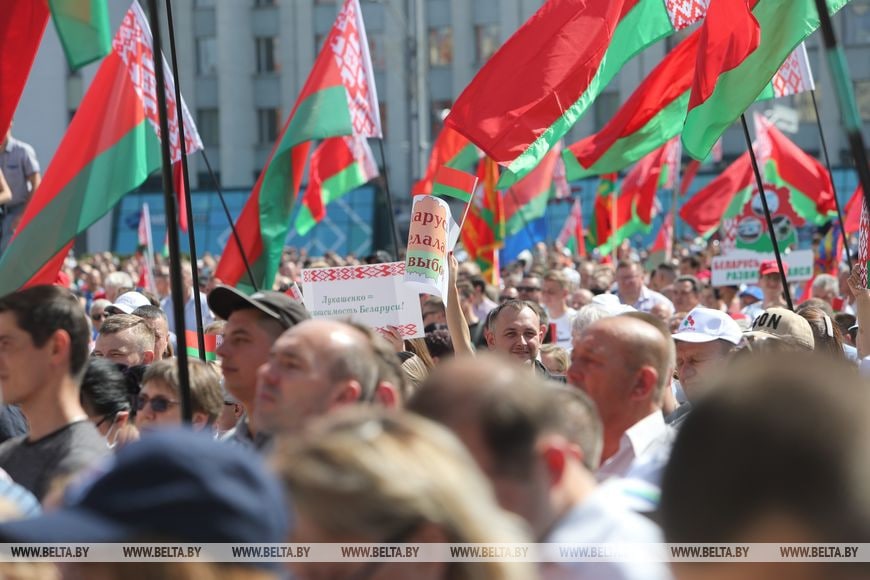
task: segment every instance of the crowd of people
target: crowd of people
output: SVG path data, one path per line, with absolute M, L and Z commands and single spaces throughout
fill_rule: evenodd
M 247 295 L 214 279 L 215 259 L 206 255 L 196 266 L 200 288 L 194 288 L 192 264 L 182 264 L 185 329 L 175 327 L 167 263 L 158 260 L 152 289 L 142 287 L 140 259 L 101 254 L 68 261 L 56 285 L 32 287 L 0 298 L 0 386 L 5 404 L 0 415 L 0 542 L 65 543 L 158 541 L 253 543 L 641 543 L 870 542 L 870 392 L 861 375 L 870 349 L 870 297 L 859 266 L 841 278 L 819 274 L 794 312 L 787 307 L 776 263 L 761 263 L 757 286 L 712 287 L 707 253 L 687 253 L 656 265 L 625 257 L 614 264 L 578 258 L 541 244 L 502 271 L 498 287 L 487 283 L 474 263 L 450 259 L 449 299 L 420 295 L 425 338 L 404 341 L 396 328 L 372 329 L 351 321 L 316 319 L 287 291 L 303 269 L 358 263 L 354 257 L 312 257 L 288 248 L 274 289 Z M 293 578 L 768 578 L 778 573 L 772 564 L 625 562 L 290 562 Z M 0 564 L 5 577 L 68 577 L 280 578 L 289 572 L 261 563 L 168 562 L 148 564 Z M 196 329 L 195 294 L 199 293 L 204 332 L 217 335 L 216 361 L 188 360 L 190 419 L 186 426 L 175 339 L 180 331 Z M 867 564 L 802 566 L 799 577 L 867 577 Z M 388 261 L 383 252 L 361 261 Z

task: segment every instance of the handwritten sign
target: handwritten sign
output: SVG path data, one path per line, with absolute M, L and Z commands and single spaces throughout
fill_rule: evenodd
M 454 247 L 458 238 L 459 228 L 453 219 L 449 205 L 444 200 L 431 196 L 415 196 L 412 210 L 406 258 L 405 282 L 419 293 L 433 294 L 441 297 L 446 303 L 448 279 L 447 255 Z
M 424 336 L 419 294 L 416 290 L 404 284 L 405 262 L 394 262 L 381 264 L 302 270 L 302 285 L 305 305 L 313 317 L 354 321 L 378 329 L 389 325 L 396 326 L 404 338 L 418 338 Z

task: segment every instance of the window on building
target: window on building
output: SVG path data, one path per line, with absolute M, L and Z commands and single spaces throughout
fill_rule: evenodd
M 793 106 L 798 111 L 799 121 L 802 123 L 816 123 L 816 115 L 812 100 L 812 96 L 810 92 L 805 92 L 795 95 L 793 98 Z M 817 102 L 820 101 L 820 95 L 818 89 L 816 91 L 816 98 Z
M 280 109 L 274 108 L 261 108 L 257 110 L 258 128 L 258 143 L 261 145 L 272 145 L 277 139 L 281 121 L 281 113 Z
M 870 121 L 870 80 L 860 80 L 855 82 L 855 96 L 862 121 Z
M 619 95 L 615 92 L 603 92 L 596 100 L 594 105 L 595 109 L 595 117 L 596 131 L 600 130 L 606 123 L 610 121 L 617 111 L 619 107 Z
M 441 28 L 430 29 L 428 33 L 429 47 L 429 62 L 430 66 L 447 66 L 453 63 L 453 36 L 451 27 L 439 27 Z
M 215 74 L 217 69 L 217 52 L 216 39 L 214 36 L 196 37 L 196 70 L 197 74 L 202 76 Z
M 385 36 L 381 33 L 369 33 L 367 37 L 372 64 L 373 70 L 384 70 L 386 67 L 385 58 Z
M 277 3 L 276 2 L 275 0 L 254 0 L 254 6 L 257 7 L 264 7 L 273 6 Z
M 870 44 L 870 0 L 853 0 L 844 8 L 845 16 L 845 20 L 844 40 L 846 44 L 853 45 L 857 45 Z
M 499 26 L 495 24 L 475 25 L 476 59 L 476 63 L 481 65 L 486 62 L 499 47 Z
M 195 0 L 195 7 L 200 8 L 210 8 L 215 6 L 215 0 Z
M 448 100 L 431 100 L 430 129 L 430 137 L 433 141 L 441 131 L 444 119 L 452 106 L 452 101 Z
M 201 108 L 197 110 L 197 117 L 196 121 L 199 134 L 204 146 L 219 146 L 219 116 L 217 108 Z
M 255 39 L 257 68 L 257 73 L 270 73 L 278 71 L 280 68 L 277 57 L 278 45 L 278 37 L 259 37 Z

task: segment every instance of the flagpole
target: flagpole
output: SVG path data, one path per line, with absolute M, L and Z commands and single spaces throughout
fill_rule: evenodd
M 144 203 L 143 213 L 146 217 L 146 264 L 149 274 L 149 291 L 156 292 L 156 288 L 154 286 L 154 254 L 152 230 L 150 216 L 150 208 L 148 204 Z
M 161 138 L 162 166 L 162 183 L 165 207 L 170 258 L 170 281 L 175 327 L 184 330 L 184 308 L 180 256 L 179 238 L 177 226 L 177 207 L 172 185 L 171 166 L 172 166 L 169 145 L 169 134 L 163 65 L 163 57 L 161 48 L 158 6 L 156 0 L 148 0 L 149 13 L 152 25 L 152 44 L 155 74 L 157 87 L 156 91 Z M 178 371 L 182 418 L 184 422 L 189 424 L 192 419 L 192 408 L 189 378 L 188 359 L 185 332 L 177 332 L 177 350 Z
M 676 165 L 674 173 L 674 184 L 672 192 L 672 206 L 671 211 L 672 221 L 671 244 L 670 251 L 666 251 L 666 259 L 669 263 L 673 258 L 673 252 L 677 245 L 677 208 L 679 197 L 679 193 L 681 185 L 681 174 L 682 170 L 681 155 L 681 150 L 679 157 L 676 161 Z
M 251 284 L 255 292 L 259 290 L 246 255 L 240 238 L 233 219 L 227 205 L 219 182 L 212 168 L 204 147 L 200 151 L 211 179 L 216 190 L 225 214 L 231 229 L 232 235 L 237 245 L 241 259 L 244 265 Z
M 383 142 L 383 137 L 377 139 L 383 165 L 385 189 L 391 234 L 394 251 L 394 259 L 399 261 L 399 240 L 395 222 L 395 215 L 393 205 L 392 196 L 390 191 L 386 157 Z
M 846 232 L 843 211 L 837 193 L 825 139 L 821 122 L 814 88 L 808 92 L 810 93 L 815 113 L 817 126 L 826 167 L 830 177 L 837 215 L 838 220 L 841 228 L 841 235 L 846 253 L 849 270 L 851 272 L 853 265 Z M 838 256 L 837 261 L 838 266 L 842 257 Z
M 794 308 L 783 263 L 766 197 L 762 178 L 754 151 L 746 120 L 745 113 L 741 114 L 741 122 L 749 154 L 759 193 L 768 230 L 773 246 L 774 252 L 780 275 L 788 308 L 793 311 Z
M 192 205 L 192 197 L 190 186 L 184 126 L 184 121 L 180 82 L 180 76 L 176 54 L 173 20 L 170 0 L 165 0 L 167 15 L 170 55 L 172 69 L 174 76 L 174 86 L 181 156 L 183 194 L 185 199 L 192 278 L 194 305 L 199 358 L 203 361 L 207 361 L 205 345 L 202 312 L 195 233 Z M 176 330 L 180 328 L 176 324 Z

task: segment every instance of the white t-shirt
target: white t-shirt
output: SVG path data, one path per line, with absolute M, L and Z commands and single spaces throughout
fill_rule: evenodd
M 564 314 L 558 318 L 550 318 L 549 323 L 556 325 L 556 344 L 570 352 L 572 348 L 572 334 L 571 329 L 573 320 L 577 311 L 571 308 L 567 308 Z

